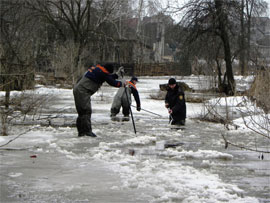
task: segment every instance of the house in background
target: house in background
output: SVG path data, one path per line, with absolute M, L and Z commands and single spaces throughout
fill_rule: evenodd
M 133 44 L 133 48 L 132 53 L 133 62 L 139 62 L 139 58 L 142 63 L 153 63 L 174 62 L 173 51 L 166 42 L 165 35 L 166 27 L 173 24 L 172 18 L 163 14 L 159 14 L 154 16 L 148 17 L 144 17 L 141 21 L 137 18 L 128 19 L 122 22 L 121 38 L 120 41 L 128 41 Z
M 143 26 L 144 35 L 147 43 L 152 47 L 152 56 L 151 61 L 160 63 L 165 62 L 173 62 L 174 58 L 173 55 L 173 51 L 166 42 L 165 36 L 165 32 L 168 26 L 169 26 L 173 24 L 173 19 L 169 16 L 163 14 L 159 14 L 154 16 L 148 17 L 144 17 L 142 22 Z

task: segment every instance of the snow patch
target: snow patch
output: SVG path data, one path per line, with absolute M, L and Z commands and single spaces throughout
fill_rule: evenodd
M 22 173 L 14 173 L 12 172 L 7 175 L 13 178 L 18 177 L 24 174 Z

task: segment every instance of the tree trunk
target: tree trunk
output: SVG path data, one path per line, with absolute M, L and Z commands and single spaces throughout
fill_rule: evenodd
M 217 11 L 219 27 L 218 27 L 220 32 L 220 36 L 222 40 L 223 44 L 225 59 L 226 67 L 226 71 L 228 84 L 228 88 L 226 94 L 230 95 L 234 95 L 235 91 L 235 83 L 232 69 L 231 54 L 230 43 L 228 34 L 227 29 L 227 16 L 225 12 L 223 10 L 223 1 L 219 0 L 215 0 L 215 6 Z
M 249 5 L 249 1 L 247 0 L 246 1 L 246 5 L 247 21 L 247 42 L 246 46 L 247 46 L 246 48 L 247 52 L 246 57 L 247 63 L 247 67 L 249 66 L 250 56 L 250 44 L 251 28 L 251 22 L 252 14 L 254 7 L 254 2 L 255 4 L 254 0 L 251 0 L 250 3 L 250 7 Z
M 231 57 L 231 53 L 229 39 L 227 34 L 228 33 L 224 31 L 222 34 L 222 37 L 224 45 L 224 52 L 226 65 L 226 69 L 228 85 L 228 90 L 227 94 L 232 95 L 234 95 L 235 91 L 235 83 L 232 68 Z
M 8 109 L 9 108 L 10 98 L 10 93 L 9 86 L 5 91 L 5 108 Z
M 141 18 L 143 10 L 143 6 L 144 0 L 140 0 L 139 3 L 138 13 L 137 15 L 138 21 L 136 29 L 136 33 L 137 45 L 138 52 L 136 53 L 140 53 L 137 56 L 137 63 L 141 64 L 143 60 L 143 49 L 141 41 L 142 43 L 141 23 Z
M 245 34 L 244 17 L 244 0 L 242 0 L 241 5 L 241 16 L 240 23 L 241 27 L 239 39 L 239 45 L 240 53 L 239 62 L 241 73 L 241 75 L 244 75 L 246 71 L 246 53 L 245 38 Z
M 222 74 L 221 70 L 221 66 L 217 58 L 216 58 L 215 62 L 216 61 L 218 76 L 218 87 L 220 88 L 222 84 L 221 78 Z

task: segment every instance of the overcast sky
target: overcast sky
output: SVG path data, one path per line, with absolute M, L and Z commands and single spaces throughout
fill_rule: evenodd
M 170 4 L 174 4 L 176 2 L 180 3 L 178 4 L 183 4 L 183 3 L 188 1 L 189 0 L 159 0 L 160 3 L 165 7 L 166 6 L 168 1 L 169 1 Z M 268 4 L 268 9 L 267 16 L 270 17 L 270 0 L 265 0 Z
M 268 4 L 268 17 L 270 17 L 270 0 L 266 0 L 266 1 Z

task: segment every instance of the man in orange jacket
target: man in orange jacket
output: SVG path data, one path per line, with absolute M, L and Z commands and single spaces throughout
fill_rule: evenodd
M 116 74 L 112 74 L 114 69 L 113 64 L 108 63 L 103 66 L 99 64 L 95 66 L 90 67 L 84 75 L 77 83 L 74 87 L 73 92 L 75 103 L 76 109 L 78 113 L 78 117 L 76 123 L 77 128 L 79 137 L 84 136 L 96 137 L 96 135 L 92 132 L 91 121 L 92 108 L 91 107 L 91 97 L 101 86 L 105 81 L 110 85 L 116 87 L 120 88 L 126 86 L 125 81 L 120 81 L 116 80 L 119 76 Z M 123 72 L 123 67 L 119 67 L 118 74 Z
M 128 120 L 130 112 L 130 107 L 132 102 L 131 98 L 131 94 L 132 94 L 136 102 L 137 111 L 140 111 L 141 109 L 139 94 L 136 87 L 136 84 L 138 81 L 137 77 L 133 76 L 129 82 L 128 81 L 127 87 L 119 88 L 114 98 L 111 108 L 111 117 L 113 117 L 117 115 L 120 111 L 121 106 L 122 108 L 122 112 L 126 120 Z

